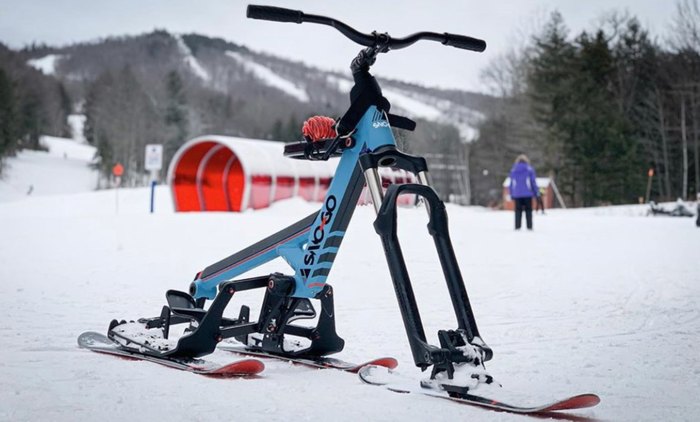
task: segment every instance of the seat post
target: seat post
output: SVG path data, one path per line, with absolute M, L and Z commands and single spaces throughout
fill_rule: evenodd
M 376 213 L 378 214 L 383 201 L 384 195 L 381 179 L 377 167 L 370 167 L 364 171 L 365 181 L 370 194 L 374 208 Z

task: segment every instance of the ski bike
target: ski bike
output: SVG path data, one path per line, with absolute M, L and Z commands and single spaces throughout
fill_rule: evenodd
M 397 148 L 391 127 L 413 131 L 416 123 L 408 118 L 390 113 L 390 102 L 383 96 L 379 83 L 370 73 L 370 68 L 381 54 L 408 47 L 421 40 L 437 41 L 445 45 L 478 52 L 485 51 L 485 41 L 465 36 L 445 33 L 421 32 L 402 38 L 392 38 L 386 33 L 362 33 L 335 19 L 282 8 L 250 5 L 246 13 L 249 18 L 281 22 L 312 23 L 332 26 L 363 48 L 350 64 L 354 85 L 350 92 L 350 105 L 346 113 L 336 121 L 326 118 L 311 121 L 319 130 L 302 140 L 285 146 L 285 155 L 294 159 L 321 160 L 339 157 L 339 163 L 320 210 L 244 249 L 207 267 L 196 275 L 187 292 L 169 290 L 166 294 L 167 304 L 158 316 L 133 322 L 111 321 L 107 335 L 119 348 L 165 360 L 198 358 L 212 353 L 223 340 L 235 338 L 242 346 L 223 348 L 256 356 L 274 356 L 314 365 L 347 368 L 326 356 L 342 351 L 345 341 L 336 333 L 333 291 L 328 278 L 361 193 L 366 184 L 377 216 L 373 225 L 382 242 L 415 365 L 424 371 L 431 368 L 429 384 L 459 400 L 473 399 L 464 383 L 490 382 L 490 377 L 472 369 L 482 367 L 494 354 L 480 336 L 449 234 L 445 206 L 431 186 L 427 163 L 424 158 L 403 153 Z M 397 236 L 397 197 L 403 194 L 413 195 L 423 200 L 429 216 L 427 230 L 433 238 L 457 322 L 457 327 L 438 331 L 439 346 L 427 342 L 411 281 Z M 263 288 L 264 294 L 257 319 L 251 319 L 250 307 L 242 305 L 236 318 L 224 317 L 223 313 L 235 293 Z M 279 273 L 241 279 L 235 278 L 276 258 L 283 258 L 294 272 L 288 275 Z M 379 172 L 382 166 L 414 173 L 418 183 L 392 184 L 384 191 Z M 171 327 L 186 323 L 187 329 L 176 341 L 168 339 Z M 293 324 L 303 318 L 315 322 L 315 326 Z M 393 368 L 395 362 L 382 361 L 380 365 Z M 363 380 L 372 382 L 366 371 Z M 460 373 L 469 380 L 457 379 Z

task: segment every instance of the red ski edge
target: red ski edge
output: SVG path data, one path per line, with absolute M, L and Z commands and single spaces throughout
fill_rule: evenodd
M 356 367 L 346 369 L 346 372 L 357 373 L 365 366 L 370 365 L 374 365 L 384 367 L 390 369 L 394 369 L 398 366 L 398 362 L 395 358 L 387 357 L 383 357 L 385 358 L 380 358 L 363 363 L 355 366 Z
M 600 398 L 594 394 L 582 394 L 564 399 L 545 405 L 533 407 L 528 407 L 518 406 L 480 396 L 476 396 L 468 394 L 463 398 L 452 397 L 434 394 L 427 391 L 422 393 L 429 396 L 441 398 L 462 404 L 471 405 L 499 411 L 527 415 L 548 415 L 554 418 L 555 412 L 564 411 L 564 412 L 592 407 L 600 403 Z M 390 388 L 388 389 L 395 392 L 404 392 Z M 574 415 L 566 415 L 572 417 Z
M 552 404 L 542 410 L 542 412 L 546 412 L 564 410 L 569 410 L 585 408 L 591 407 L 595 406 L 600 403 L 600 399 L 597 395 L 591 394 L 581 394 Z
M 232 377 L 236 377 L 260 374 L 265 368 L 263 362 L 255 359 L 246 359 L 240 361 L 234 362 L 202 374 L 212 377 L 223 378 Z

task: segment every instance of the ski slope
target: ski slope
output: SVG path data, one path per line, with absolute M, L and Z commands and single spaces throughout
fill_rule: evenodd
M 226 55 L 237 62 L 248 72 L 252 74 L 266 85 L 278 89 L 286 94 L 295 98 L 301 102 L 309 103 L 309 96 L 306 90 L 302 87 L 297 86 L 295 83 L 279 75 L 268 67 L 260 64 L 243 55 L 238 52 L 230 51 L 226 51 Z
M 523 421 L 524 417 L 472 408 L 415 395 L 401 395 L 363 384 L 352 374 L 298 367 L 279 361 L 266 361 L 266 371 L 258 379 L 232 380 L 210 379 L 148 363 L 122 360 L 76 348 L 76 337 L 85 330 L 105 331 L 111 318 L 130 319 L 159 314 L 167 288 L 186 290 L 196 271 L 313 212 L 316 206 L 296 199 L 275 204 L 270 209 L 241 213 L 174 213 L 167 187 L 158 187 L 155 214 L 148 214 L 148 188 L 31 196 L 0 203 L 0 306 L 5 317 L 0 329 L 0 421 L 148 420 L 332 421 L 464 421 L 468 420 Z M 639 217 L 644 208 L 632 207 L 548 211 L 546 216 L 536 215 L 534 232 L 514 232 L 510 212 L 448 206 L 452 237 L 482 336 L 496 354 L 486 367 L 506 388 L 527 393 L 539 401 L 582 392 L 596 392 L 603 400 L 598 407 L 576 413 L 589 418 L 620 421 L 699 420 L 700 354 L 696 353 L 700 332 L 700 231 L 690 218 Z M 399 370 L 418 379 L 423 375 L 414 367 L 378 237 L 372 228 L 373 208 L 358 207 L 330 276 L 335 291 L 338 332 L 347 342 L 339 358 L 356 361 L 390 354 L 399 360 Z M 423 228 L 427 220 L 423 208 L 400 210 L 400 234 L 428 334 L 434 339 L 438 328 L 453 328 L 454 319 L 432 244 Z M 236 358 L 219 350 L 210 358 L 223 363 Z M 279 261 L 265 267 L 254 275 L 287 268 Z M 236 314 L 240 298 L 235 297 L 229 310 Z
M 0 181 L 0 203 L 37 196 L 75 193 L 93 190 L 97 184 L 97 171 L 89 166 L 95 158 L 96 147 L 71 139 L 48 136 L 41 136 L 40 143 L 47 151 L 21 150 L 16 155 L 5 162 L 6 167 Z M 76 133 L 82 133 L 82 120 L 78 117 L 72 119 L 76 128 Z

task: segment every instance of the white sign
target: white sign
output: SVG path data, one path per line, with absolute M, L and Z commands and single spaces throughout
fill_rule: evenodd
M 156 171 L 162 169 L 163 155 L 163 144 L 147 144 L 145 148 L 145 169 L 151 171 Z

